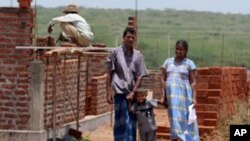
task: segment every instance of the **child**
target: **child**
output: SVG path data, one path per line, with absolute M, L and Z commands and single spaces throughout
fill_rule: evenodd
M 131 108 L 132 112 L 134 112 L 135 113 L 139 130 L 140 136 L 141 141 L 156 141 L 156 129 L 157 129 L 154 116 L 153 108 L 158 106 L 156 105 L 158 104 L 162 104 L 157 100 L 155 99 L 147 100 L 147 96 L 148 90 L 146 89 L 140 88 L 135 91 L 135 103 L 134 101 Z

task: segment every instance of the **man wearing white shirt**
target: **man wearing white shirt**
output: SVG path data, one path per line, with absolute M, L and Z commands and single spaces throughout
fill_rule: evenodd
M 50 23 L 48 28 L 48 32 L 51 33 L 53 30 L 53 26 L 58 23 L 60 23 L 61 30 L 63 38 L 67 39 L 72 42 L 78 45 L 78 46 L 85 47 L 90 45 L 92 40 L 93 40 L 93 34 L 91 31 L 90 25 L 86 22 L 86 20 L 79 15 L 79 10 L 76 5 L 68 5 L 62 12 L 66 14 L 63 16 L 61 16 L 53 18 Z

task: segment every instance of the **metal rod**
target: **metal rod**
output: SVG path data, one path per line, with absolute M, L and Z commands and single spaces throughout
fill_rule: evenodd
M 88 81 L 89 77 L 89 55 L 85 54 L 84 56 L 86 60 L 86 75 L 85 73 L 86 77 L 86 81 L 85 85 L 86 93 L 86 99 L 89 100 L 89 89 L 88 84 L 89 86 L 89 79 Z
M 223 61 L 224 57 L 224 33 L 222 34 L 222 38 L 221 51 L 221 66 L 223 66 L 224 60 Z
M 64 87 L 63 85 L 64 89 L 64 91 L 66 95 L 67 99 L 64 100 L 67 100 L 67 105 L 65 104 L 67 108 L 69 104 L 70 108 L 71 107 L 70 109 L 72 112 L 75 119 L 76 120 L 77 120 L 76 113 L 75 114 L 73 103 L 71 101 L 72 98 L 70 93 L 66 86 L 66 80 L 67 82 L 66 78 L 65 77 L 66 70 L 65 73 L 61 72 L 60 70 L 61 69 L 57 69 L 60 71 L 59 74 L 62 75 L 60 76 L 65 78 L 65 80 L 64 78 L 65 82 L 63 83 Z M 66 66 L 66 58 L 63 59 L 65 59 L 64 62 L 65 63 L 64 66 Z M 65 58 L 65 55 L 64 56 Z
M 168 32 L 168 40 L 167 38 L 168 41 L 168 45 L 167 43 L 168 49 L 167 47 L 168 51 L 168 56 L 166 57 L 170 58 L 170 35 L 171 37 L 170 32 Z
M 56 92 L 56 88 L 57 76 L 56 78 L 57 74 L 57 54 L 52 54 L 54 55 L 54 59 L 53 74 L 53 85 L 52 83 L 53 89 L 52 88 L 53 93 L 52 91 L 53 106 L 52 118 L 53 124 L 53 141 L 56 141 L 56 111 L 57 101 L 56 94 L 57 90 Z
M 63 127 L 65 120 L 66 111 L 68 110 L 68 103 L 66 97 L 66 88 L 67 90 L 66 85 L 66 55 L 63 55 L 63 77 L 62 75 L 63 79 L 63 102 L 62 100 L 63 104 L 63 113 L 61 121 L 61 127 Z
M 79 53 L 78 58 L 78 67 L 77 72 L 78 70 L 77 75 L 77 129 L 78 131 L 80 126 L 79 123 L 79 105 L 80 91 L 80 68 L 81 70 L 80 66 L 81 62 L 80 63 L 81 59 L 81 55 Z
M 54 49 L 58 49 L 62 50 L 64 49 L 68 50 L 66 49 L 73 50 L 83 50 L 81 51 L 90 50 L 110 50 L 114 48 L 115 47 L 107 47 L 103 48 L 97 47 L 49 47 L 33 46 L 16 46 L 16 49 L 45 49 L 43 50 L 52 49 L 50 50 Z
M 138 34 L 139 36 L 138 29 L 138 20 L 139 22 L 138 17 L 138 4 L 137 0 L 135 0 L 135 22 L 134 20 L 135 24 L 136 29 L 135 27 L 136 31 L 136 35 L 137 34 L 135 43 L 135 47 L 139 49 L 138 42 L 139 42 L 139 38 Z

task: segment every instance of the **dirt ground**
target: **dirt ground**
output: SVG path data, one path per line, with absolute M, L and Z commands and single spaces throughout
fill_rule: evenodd
M 95 130 L 91 132 L 86 132 L 82 134 L 85 136 L 89 136 L 87 137 L 91 140 L 89 141 L 113 141 L 113 128 L 110 124 L 108 125 L 103 125 L 99 127 Z M 169 124 L 168 120 L 167 115 L 166 109 L 156 109 L 154 110 L 156 121 L 157 126 L 168 126 Z

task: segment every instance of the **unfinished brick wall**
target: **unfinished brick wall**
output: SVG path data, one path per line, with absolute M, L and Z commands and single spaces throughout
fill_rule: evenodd
M 53 106 L 57 105 L 56 106 L 56 125 L 62 125 L 66 123 L 72 122 L 76 120 L 77 108 L 77 90 L 78 92 L 77 85 L 79 86 L 79 93 L 80 97 L 79 102 L 79 119 L 83 119 L 85 115 L 85 108 L 86 86 L 86 78 L 87 80 L 86 71 L 86 62 L 83 56 L 81 59 L 80 67 L 78 70 L 78 59 L 73 59 L 65 60 L 62 57 L 55 61 L 56 58 L 50 57 L 45 69 L 45 101 L 44 105 L 45 113 L 45 125 L 47 128 L 51 127 L 53 122 L 52 118 L 53 114 Z M 78 71 L 80 74 L 80 83 L 78 84 Z M 53 100 L 53 94 L 56 97 Z M 56 67 L 55 65 L 56 62 Z
M 148 76 L 144 77 L 143 78 L 141 86 L 144 88 L 148 89 L 153 92 L 153 98 L 158 99 L 160 99 L 162 96 L 162 84 L 161 82 L 162 78 L 162 74 L 160 70 L 149 70 L 148 72 Z
M 221 114 L 228 115 L 234 114 L 235 111 L 234 106 L 235 102 L 239 99 L 245 99 L 248 93 L 246 79 L 247 74 L 246 73 L 246 68 L 236 67 L 212 67 L 210 68 L 201 68 L 197 69 L 198 78 L 197 81 L 197 104 L 196 109 L 197 111 L 198 121 L 200 128 L 200 134 L 208 133 L 212 131 L 217 125 L 218 121 L 219 111 L 223 110 Z
M 56 68 L 55 68 L 55 59 L 51 55 L 48 60 L 43 62 L 47 62 L 45 73 L 46 71 L 45 86 L 45 124 L 47 128 L 51 127 L 53 122 L 52 123 L 53 110 L 52 112 L 53 104 L 53 97 L 55 86 L 56 88 L 56 96 L 57 100 L 56 102 L 57 108 L 56 112 L 57 120 L 57 125 L 61 125 L 64 123 L 75 121 L 76 106 L 77 80 L 77 59 L 68 59 L 65 63 L 65 59 L 62 55 L 57 58 Z M 98 51 L 96 52 L 82 52 L 80 74 L 81 78 L 80 91 L 81 89 L 80 100 L 80 119 L 83 119 L 85 115 L 96 115 L 108 112 L 111 108 L 107 108 L 108 103 L 106 101 L 106 76 L 103 75 L 106 73 L 106 61 L 108 54 L 107 52 L 102 52 Z M 69 54 L 68 57 L 71 58 L 78 58 L 75 56 L 71 56 L 74 54 Z M 64 87 L 64 81 L 67 84 Z M 56 73 L 52 72 L 56 70 Z M 54 82 L 56 84 L 53 86 Z M 72 100 L 67 100 L 70 98 Z M 73 108 L 74 114 L 72 111 Z M 55 81 L 52 79 L 56 79 Z
M 88 77 L 89 79 L 87 80 L 91 80 L 93 78 L 91 77 L 101 76 L 105 74 L 107 70 L 106 67 L 107 69 L 106 65 L 107 57 L 109 54 L 108 52 L 87 52 L 83 54 L 85 55 L 88 66 Z
M 111 106 L 114 106 L 108 104 L 106 98 L 107 98 L 106 83 L 106 75 L 102 75 L 104 76 L 97 77 L 93 77 L 92 80 L 92 90 L 91 101 L 91 105 L 87 105 L 91 107 L 91 115 L 97 115 L 105 113 L 111 111 Z
M 18 46 L 32 45 L 32 34 L 34 19 L 33 9 L 6 8 L 0 8 L 0 46 L 0 112 L 0 129 L 29 129 L 28 124 L 30 116 L 29 110 L 30 96 L 28 93 L 29 85 L 30 73 L 28 70 L 30 63 L 30 59 L 31 50 L 16 50 L 15 47 Z
M 87 86 L 86 101 L 86 105 L 85 109 L 86 115 L 96 114 L 97 113 L 95 107 L 93 112 L 91 106 L 92 105 L 93 105 L 92 101 L 97 99 L 96 95 L 97 96 L 95 92 L 96 92 L 94 88 L 96 88 L 96 80 L 92 78 L 94 77 L 98 77 L 103 76 L 106 72 L 106 66 L 107 56 L 110 54 L 107 52 L 87 52 L 83 55 L 85 55 L 87 66 Z M 100 103 L 100 105 L 105 105 L 106 100 L 104 103 Z

